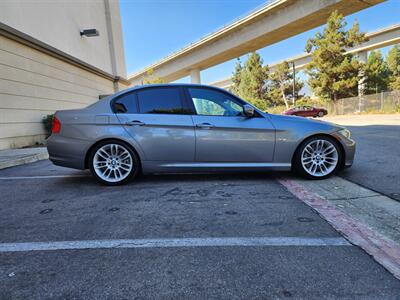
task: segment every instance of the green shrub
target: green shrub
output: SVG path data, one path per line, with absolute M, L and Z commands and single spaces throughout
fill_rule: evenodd
M 42 118 L 42 122 L 44 125 L 46 133 L 46 137 L 49 137 L 51 134 L 52 123 L 54 118 L 54 114 L 51 114 L 47 115 Z
M 254 100 L 249 100 L 250 103 L 259 109 L 263 111 L 265 111 L 267 108 L 266 102 L 263 100 L 256 99 Z
M 275 106 L 267 107 L 265 111 L 271 114 L 282 114 L 286 109 L 287 108 L 283 105 L 279 105 L 281 106 Z
M 296 106 L 310 106 L 323 107 L 327 107 L 328 103 L 324 100 L 319 98 L 311 98 L 306 96 L 297 100 L 296 101 Z

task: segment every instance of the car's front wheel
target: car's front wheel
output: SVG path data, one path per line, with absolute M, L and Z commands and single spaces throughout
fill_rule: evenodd
M 343 155 L 341 150 L 337 141 L 332 138 L 325 136 L 317 136 L 306 140 L 301 145 L 296 154 L 294 164 L 295 164 L 295 168 L 302 176 L 313 179 L 324 179 L 335 173 L 342 166 Z
M 324 112 L 323 111 L 319 111 L 318 113 L 318 117 L 323 117 L 324 116 Z
M 132 149 L 124 143 L 117 141 L 105 141 L 98 144 L 92 151 L 90 157 L 90 170 L 94 177 L 101 183 L 107 185 L 118 185 L 126 183 L 129 180 L 134 178 L 138 174 L 140 166 L 138 157 Z

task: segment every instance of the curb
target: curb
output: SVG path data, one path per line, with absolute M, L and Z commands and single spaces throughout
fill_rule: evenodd
M 43 153 L 38 153 L 27 155 L 26 156 L 8 160 L 6 161 L 0 162 L 0 170 L 3 169 L 12 167 L 31 163 L 36 162 L 41 160 L 45 160 L 49 158 L 49 156 L 47 152 L 41 152 Z

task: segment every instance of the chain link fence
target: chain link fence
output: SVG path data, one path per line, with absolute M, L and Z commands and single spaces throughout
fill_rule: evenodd
M 363 113 L 400 113 L 400 90 L 395 91 L 383 92 L 375 94 L 365 95 L 361 97 L 355 97 L 345 98 L 338 100 L 337 104 L 329 103 L 327 107 L 329 114 L 334 115 L 354 114 Z

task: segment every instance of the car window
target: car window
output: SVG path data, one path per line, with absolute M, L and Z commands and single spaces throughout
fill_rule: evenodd
M 141 90 L 137 92 L 139 105 L 139 109 L 141 113 L 156 114 L 186 114 L 188 113 L 187 109 L 184 109 L 181 99 L 180 92 L 179 88 L 166 87 L 164 88 L 152 88 Z
M 209 89 L 193 88 L 188 88 L 189 93 L 194 105 L 197 114 L 200 115 L 228 116 L 237 116 L 242 115 L 243 109 L 241 103 L 232 97 L 225 93 Z
M 114 112 L 117 113 L 138 113 L 138 109 L 137 106 L 135 93 L 127 93 L 117 98 L 113 105 Z

